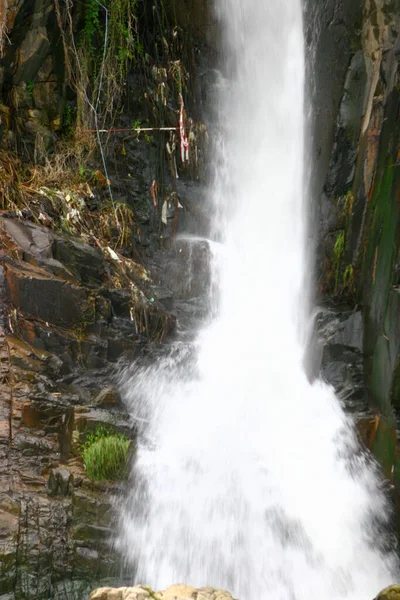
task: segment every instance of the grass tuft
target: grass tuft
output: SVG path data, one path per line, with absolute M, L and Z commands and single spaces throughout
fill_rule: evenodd
M 99 427 L 95 433 L 89 434 L 82 449 L 82 455 L 84 462 L 86 473 L 90 479 L 100 481 L 108 480 L 115 481 L 120 479 L 126 476 L 131 442 L 125 435 L 118 433 L 114 433 L 103 427 Z

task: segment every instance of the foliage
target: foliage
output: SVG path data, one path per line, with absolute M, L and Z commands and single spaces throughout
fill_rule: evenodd
M 342 257 L 344 252 L 345 240 L 345 235 L 344 230 L 341 230 L 338 234 L 334 247 L 334 258 L 336 263 L 339 263 Z
M 354 277 L 354 269 L 352 265 L 347 265 L 343 275 L 343 285 L 346 287 L 351 288 L 353 287 Z
M 335 282 L 335 290 L 338 284 L 339 278 L 340 264 L 344 253 L 345 245 L 345 234 L 344 230 L 340 230 L 336 239 L 333 251 L 334 257 Z
M 99 426 L 95 432 L 88 435 L 84 444 L 81 449 L 81 453 L 83 458 L 86 472 L 90 479 L 99 481 L 108 480 L 118 480 L 126 475 L 131 442 L 126 436 L 120 433 L 116 433 L 103 426 Z
M 86 0 L 85 7 L 84 44 L 85 42 L 86 50 L 92 58 L 94 58 L 98 52 L 96 52 L 95 41 L 95 36 L 100 33 L 100 3 L 96 0 Z
M 94 116 L 88 104 L 88 90 L 91 104 L 99 111 L 99 115 L 103 124 L 108 120 L 109 127 L 114 118 L 119 98 L 124 87 L 124 82 L 131 62 L 143 53 L 143 47 L 139 39 L 136 0 L 105 0 L 101 3 L 97 0 L 88 0 L 85 4 L 85 22 L 79 50 L 76 54 L 76 72 L 79 73 L 77 91 L 84 101 L 79 103 L 78 117 L 84 129 L 90 126 L 89 120 Z

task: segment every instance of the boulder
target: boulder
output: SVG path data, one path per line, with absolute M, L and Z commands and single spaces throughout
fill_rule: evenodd
M 390 586 L 389 586 L 383 590 L 376 596 L 374 600 L 400 600 L 400 585 L 395 584 Z

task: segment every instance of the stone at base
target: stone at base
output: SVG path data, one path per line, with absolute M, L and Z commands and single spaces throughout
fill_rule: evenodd
M 389 586 L 383 590 L 378 594 L 374 600 L 400 600 L 400 585 L 396 584 Z
M 145 600 L 149 599 L 158 600 L 233 600 L 231 595 L 228 592 L 210 587 L 203 587 L 198 589 L 181 584 L 176 584 L 163 591 L 155 592 L 150 588 L 146 586 L 125 587 L 117 588 L 101 588 L 94 591 L 89 595 L 89 600 Z

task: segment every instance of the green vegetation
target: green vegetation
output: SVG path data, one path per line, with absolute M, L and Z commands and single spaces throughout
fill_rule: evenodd
M 354 292 L 354 270 L 353 265 L 349 264 L 344 271 L 343 276 L 343 284 L 344 288 L 346 288 L 350 291 Z
M 27 81 L 26 86 L 27 93 L 27 97 L 29 101 L 32 100 L 33 96 L 34 81 Z
M 136 0 L 105 0 L 100 3 L 98 0 L 88 0 L 85 4 L 85 17 L 84 26 L 76 59 L 76 72 L 80 74 L 77 90 L 82 97 L 78 105 L 78 119 L 84 129 L 92 127 L 90 120 L 92 109 L 87 106 L 87 88 L 91 89 L 90 100 L 103 123 L 107 120 L 112 123 L 117 110 L 124 82 L 131 63 L 143 54 L 143 46 L 139 39 L 137 9 Z
M 63 128 L 65 133 L 67 137 L 72 135 L 73 132 L 74 122 L 76 118 L 76 107 L 72 106 L 67 102 L 65 105 L 63 116 Z
M 338 284 L 339 278 L 340 264 L 344 253 L 345 245 L 345 234 L 344 230 L 340 230 L 337 237 L 334 247 L 333 251 L 334 257 L 335 283 L 335 290 Z
M 84 444 L 81 449 L 81 453 L 83 458 L 86 472 L 90 479 L 99 481 L 110 480 L 115 481 L 126 476 L 129 455 L 131 444 L 130 440 L 124 435 L 120 433 L 116 433 L 103 426 L 99 426 L 95 432 L 88 435 Z
M 85 42 L 86 46 L 86 50 L 93 58 L 98 52 L 95 46 L 95 36 L 101 31 L 100 24 L 100 3 L 96 0 L 87 0 L 85 4 L 85 14 L 84 37 Z

